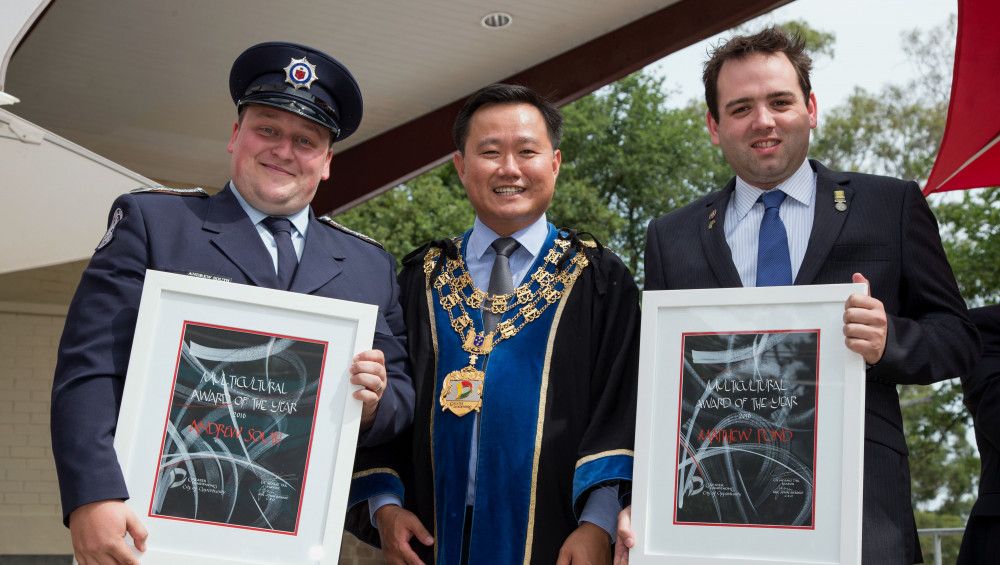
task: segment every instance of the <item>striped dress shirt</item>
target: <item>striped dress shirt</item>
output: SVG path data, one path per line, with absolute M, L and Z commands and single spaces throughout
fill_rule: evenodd
M 726 240 L 730 248 L 733 260 L 744 287 L 756 287 L 756 278 L 759 229 L 764 213 L 764 204 L 758 201 L 759 197 L 767 191 L 752 186 L 737 175 L 734 193 L 727 206 L 724 227 Z M 788 195 L 780 207 L 779 214 L 787 233 L 793 281 L 797 275 L 805 254 L 814 218 L 815 206 L 816 176 L 808 161 L 804 160 L 802 164 L 793 175 L 775 187 Z

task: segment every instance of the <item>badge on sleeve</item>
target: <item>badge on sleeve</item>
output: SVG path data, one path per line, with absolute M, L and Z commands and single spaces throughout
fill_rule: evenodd
M 107 230 L 103 237 L 94 251 L 98 251 L 100 250 L 112 241 L 115 229 L 118 224 L 124 217 L 124 213 L 120 207 L 115 209 L 111 221 Z
M 316 66 L 312 64 L 304 57 L 300 59 L 292 58 L 288 66 L 284 68 L 286 75 L 286 82 L 290 84 L 296 89 L 309 89 L 314 81 L 317 80 L 316 71 Z

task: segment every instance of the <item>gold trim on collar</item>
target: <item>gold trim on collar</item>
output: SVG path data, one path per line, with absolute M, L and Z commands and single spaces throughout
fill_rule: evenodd
M 429 422 L 429 438 L 430 446 L 429 459 L 431 467 L 431 488 L 433 535 L 435 540 L 433 545 L 434 557 L 434 562 L 438 563 L 439 538 L 438 531 L 438 515 L 436 505 L 436 495 L 434 491 L 436 483 L 436 471 L 434 461 L 434 425 L 437 411 L 434 404 L 434 383 L 436 383 L 439 354 L 438 342 L 436 332 L 436 321 L 430 274 L 425 272 L 425 300 L 428 311 L 428 322 L 432 341 L 434 365 L 432 370 L 431 403 Z M 418 404 L 421 399 L 417 399 Z
M 577 469 L 581 466 L 592 461 L 606 457 L 620 455 L 625 455 L 630 457 L 634 457 L 634 451 L 630 449 L 615 449 L 601 452 L 586 456 L 578 460 L 575 466 Z
M 512 293 L 494 295 L 485 293 L 475 287 L 461 254 L 447 260 L 433 280 L 439 303 L 448 316 L 450 324 L 463 343 L 462 348 L 469 356 L 468 366 L 447 373 L 439 400 L 442 410 L 449 410 L 457 416 L 461 417 L 473 411 L 479 412 L 482 408 L 485 394 L 485 365 L 480 369 L 479 357 L 488 355 L 498 343 L 514 337 L 523 328 L 538 318 L 553 304 L 557 303 L 573 282 L 590 263 L 584 252 L 576 251 L 560 271 L 559 262 L 570 254 L 571 244 L 567 239 L 557 238 L 545 256 L 544 261 L 529 278 Z M 491 312 L 501 316 L 510 309 L 520 307 L 513 316 L 501 321 L 489 332 L 479 331 L 465 307 L 477 309 L 489 303 Z M 425 283 L 429 284 L 442 255 L 441 249 L 431 248 L 424 257 L 423 264 Z M 455 387 L 468 382 L 469 388 L 463 392 Z
M 563 311 L 569 299 L 576 281 L 576 277 L 568 282 L 553 318 L 548 338 L 545 355 L 540 386 L 535 445 L 533 457 L 528 515 L 523 563 L 526 565 L 530 565 L 533 540 L 533 532 L 535 520 L 538 470 L 546 410 L 547 390 L 553 346 Z
M 401 480 L 401 479 L 398 473 L 392 469 L 387 467 L 380 467 L 357 472 L 352 475 L 352 480 L 363 478 L 371 475 L 384 473 L 389 474 Z

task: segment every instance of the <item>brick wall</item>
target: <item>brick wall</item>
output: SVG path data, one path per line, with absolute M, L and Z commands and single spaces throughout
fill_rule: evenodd
M 49 428 L 50 393 L 58 343 L 65 319 L 65 305 L 0 302 L 0 563 L 5 555 L 67 555 L 72 552 L 68 531 L 62 524 L 57 481 L 51 451 Z M 354 565 L 370 565 L 384 562 L 379 553 L 349 535 L 344 534 L 340 563 Z M 52 282 L 52 293 L 64 292 L 65 284 Z
M 57 346 L 64 320 L 64 306 L 0 303 L 0 425 L 0 554 L 49 554 L 68 553 L 70 548 L 68 532 L 62 525 L 57 482 L 51 451 L 49 432 L 49 400 Z
M 0 302 L 42 304 L 68 305 L 79 282 L 81 275 L 89 260 L 84 260 L 41 268 L 9 273 L 0 274 Z

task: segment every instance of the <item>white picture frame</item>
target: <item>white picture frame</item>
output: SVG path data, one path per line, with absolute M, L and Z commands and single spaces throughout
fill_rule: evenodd
M 372 347 L 377 314 L 377 306 L 149 270 L 146 275 L 114 444 L 131 497 L 127 502 L 149 531 L 146 550 L 141 557 L 143 564 L 338 563 L 362 403 L 353 397 L 348 371 L 354 354 Z M 245 368 L 264 367 L 265 374 L 235 374 Z M 263 422 L 255 432 L 242 422 Z M 215 348 L 211 343 L 230 343 L 237 347 Z
M 863 479 L 865 366 L 863 358 L 846 347 L 842 329 L 844 304 L 851 293 L 868 294 L 867 285 L 855 283 L 835 285 L 648 291 L 643 296 L 632 513 L 636 545 L 630 550 L 630 562 L 639 565 L 807 565 L 860 565 Z

